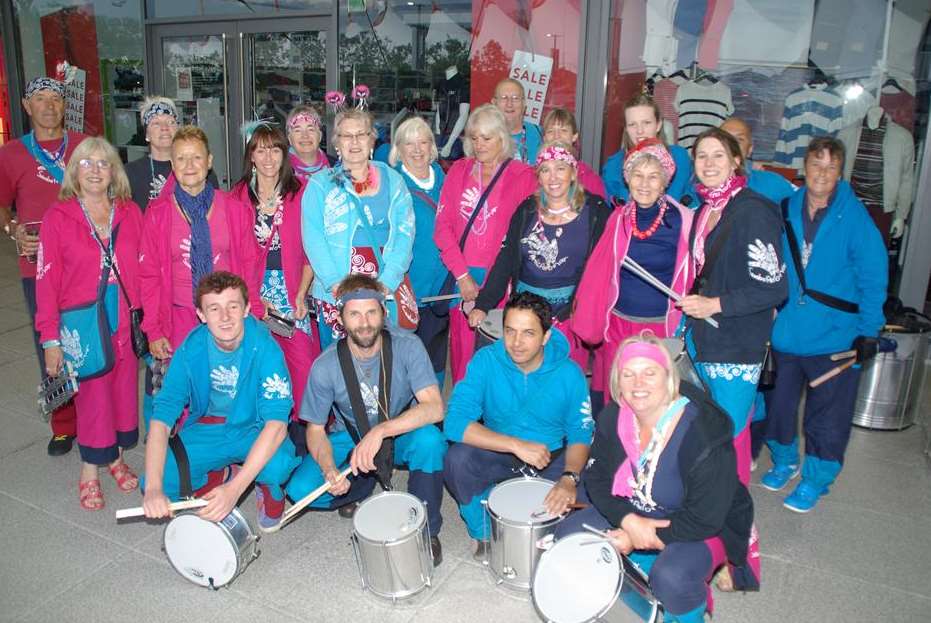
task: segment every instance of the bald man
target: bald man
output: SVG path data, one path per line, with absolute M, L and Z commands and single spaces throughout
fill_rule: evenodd
M 492 102 L 504 115 L 515 144 L 515 151 L 514 158 L 533 166 L 536 162 L 537 152 L 542 142 L 543 133 L 540 126 L 524 120 L 526 108 L 526 98 L 523 85 L 518 80 L 507 78 L 497 83 Z
M 794 194 L 796 188 L 782 176 L 774 172 L 757 169 L 752 160 L 753 145 L 751 128 L 745 121 L 737 117 L 730 117 L 721 124 L 720 128 L 734 137 L 737 141 L 740 147 L 742 155 L 747 164 L 745 168 L 747 172 L 748 186 L 755 191 L 777 204 Z

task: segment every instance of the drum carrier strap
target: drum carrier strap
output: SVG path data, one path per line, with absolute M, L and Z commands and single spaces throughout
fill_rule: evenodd
M 346 337 L 337 342 L 337 355 L 353 414 L 354 422 L 349 420 L 346 415 L 342 414 L 346 428 L 356 445 L 361 441 L 361 437 L 368 433 L 371 428 L 361 391 L 361 387 Z M 380 373 L 380 384 L 378 396 L 379 411 L 378 416 L 379 423 L 387 421 L 391 403 L 390 399 L 392 372 L 392 345 L 390 333 L 383 329 L 381 347 L 383 358 Z M 391 490 L 391 479 L 394 461 L 394 438 L 385 438 L 374 460 L 376 467 L 375 477 L 384 490 Z
M 803 295 L 807 295 L 814 300 L 828 307 L 847 313 L 858 314 L 859 310 L 858 304 L 833 296 L 829 294 L 808 288 L 806 284 L 805 274 L 800 257 L 798 241 L 788 215 L 788 199 L 784 199 L 781 203 L 782 214 L 784 221 L 784 227 L 790 253 Z
M 179 434 L 170 435 L 168 442 L 169 447 L 174 455 L 179 475 L 179 483 L 180 497 L 184 499 L 189 499 L 193 498 L 193 490 L 191 480 L 189 459 L 182 441 Z

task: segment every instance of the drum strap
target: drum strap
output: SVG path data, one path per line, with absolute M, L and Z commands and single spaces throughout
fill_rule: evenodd
M 361 391 L 361 387 L 346 337 L 337 342 L 337 355 L 353 414 L 354 422 L 349 421 L 343 413 L 346 428 L 356 445 L 361 441 L 361 437 L 368 433 L 371 428 Z M 382 331 L 382 362 L 378 398 L 379 411 L 378 416 L 379 422 L 387 421 L 391 404 L 390 399 L 392 372 L 392 343 L 389 331 Z M 384 490 L 390 490 L 394 459 L 394 438 L 385 438 L 375 458 L 376 477 Z
M 191 480 L 189 459 L 185 448 L 179 434 L 175 434 L 170 436 L 168 441 L 169 447 L 174 455 L 179 473 L 179 481 L 180 497 L 184 499 L 189 499 L 193 497 L 193 490 Z

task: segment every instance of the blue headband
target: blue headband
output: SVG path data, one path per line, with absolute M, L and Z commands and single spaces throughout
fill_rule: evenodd
M 36 77 L 27 84 L 24 93 L 24 99 L 29 99 L 40 90 L 51 90 L 64 99 L 65 93 L 64 83 L 52 78 L 44 77 Z
M 337 307 L 342 308 L 348 301 L 355 300 L 375 300 L 382 304 L 385 302 L 385 296 L 383 292 L 376 290 L 365 288 L 359 289 L 344 293 L 336 301 Z
M 178 117 L 176 110 L 171 106 L 165 102 L 157 101 L 149 107 L 147 111 L 143 115 L 142 119 L 144 127 L 147 127 L 150 122 L 155 115 L 163 114 L 171 116 L 177 123 Z

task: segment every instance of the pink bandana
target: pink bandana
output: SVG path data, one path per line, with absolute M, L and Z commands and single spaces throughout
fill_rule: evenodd
M 567 163 L 575 169 L 577 166 L 577 159 L 570 151 L 558 145 L 551 145 L 542 150 L 537 156 L 537 168 L 545 161 L 562 161 Z
M 309 112 L 302 112 L 294 116 L 288 123 L 288 131 L 293 130 L 298 124 L 307 124 L 320 129 L 321 121 L 318 114 L 307 111 Z
M 625 157 L 623 168 L 623 172 L 626 179 L 642 157 L 649 155 L 657 159 L 660 163 L 662 168 L 666 174 L 669 181 L 671 181 L 676 171 L 676 165 L 674 160 L 665 145 L 659 139 L 654 138 L 641 141 L 636 147 L 629 151 Z

